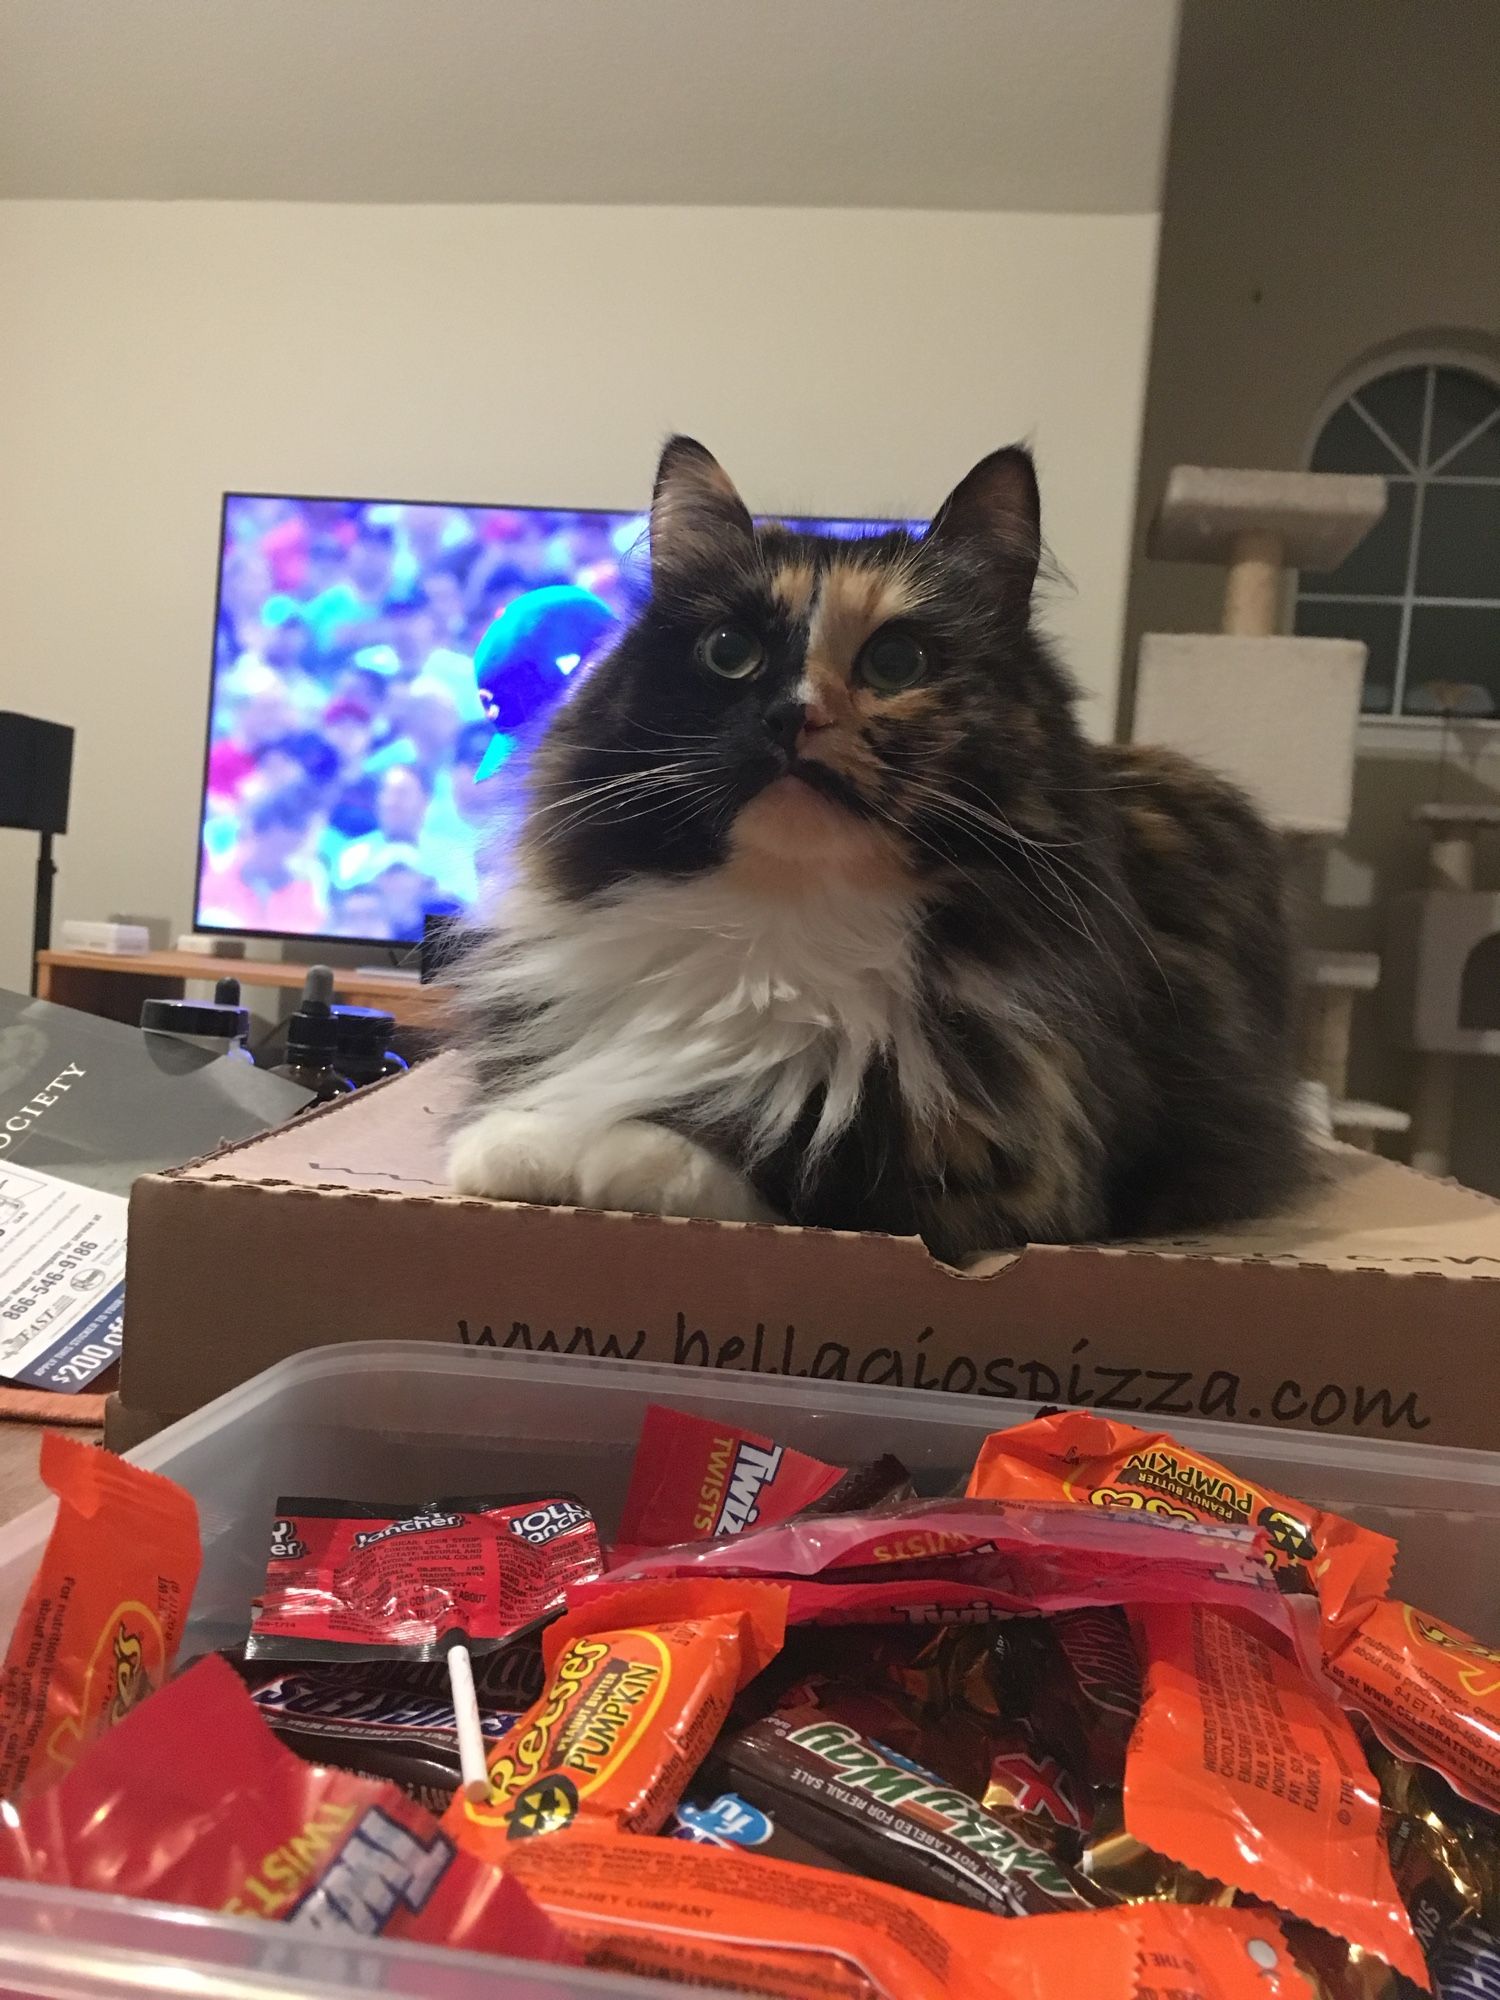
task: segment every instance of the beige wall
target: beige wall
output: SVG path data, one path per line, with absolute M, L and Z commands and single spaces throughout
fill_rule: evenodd
M 159 912 L 188 927 L 220 493 L 225 487 L 630 506 L 644 498 L 658 441 L 672 427 L 697 431 L 720 453 L 754 505 L 783 510 L 921 514 L 992 444 L 1027 434 L 1040 456 L 1047 532 L 1074 589 L 1049 614 L 1086 687 L 1092 725 L 1107 732 L 1113 715 L 1156 238 L 1156 217 L 817 211 L 23 202 L 0 204 L 0 703 L 76 724 L 74 826 L 60 848 L 59 916 Z M 22 981 L 30 890 L 28 841 L 0 834 L 0 984 Z
M 1354 363 L 1413 342 L 1500 360 L 1500 9 L 1489 0 L 1186 0 L 1168 164 L 1126 654 L 1132 660 L 1140 631 L 1216 628 L 1222 573 L 1144 559 L 1143 530 L 1173 462 L 1271 467 L 1301 465 L 1327 398 Z M 1423 736 L 1361 755 L 1350 834 L 1329 868 L 1326 941 L 1355 948 L 1380 942 L 1380 889 L 1420 885 L 1421 848 L 1407 815 L 1431 791 L 1433 743 Z M 1454 1168 L 1466 1178 L 1500 1193 L 1500 1063 L 1466 1064 Z M 1361 1021 L 1353 1080 L 1358 1093 L 1406 1103 L 1408 1065 L 1383 1047 L 1373 1006 Z M 1472 745 L 1451 790 L 1500 794 L 1500 750 Z M 1487 856 L 1482 881 L 1500 886 L 1500 852 Z

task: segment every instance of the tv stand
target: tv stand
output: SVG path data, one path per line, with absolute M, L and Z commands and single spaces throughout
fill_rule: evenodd
M 301 991 L 307 966 L 260 960 L 219 958 L 211 955 L 170 951 L 126 955 L 52 949 L 37 954 L 37 992 L 41 999 L 138 1026 L 142 1001 L 150 997 L 180 997 L 188 981 L 213 982 L 222 977 L 236 978 L 243 989 L 255 987 Z M 440 1028 L 442 1011 L 452 989 L 439 985 L 423 986 L 395 971 L 335 969 L 336 996 L 343 1003 L 381 1008 L 393 1015 L 398 1025 Z

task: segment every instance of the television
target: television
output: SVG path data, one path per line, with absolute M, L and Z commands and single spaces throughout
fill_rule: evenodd
M 522 808 L 523 755 L 576 676 L 607 647 L 645 583 L 645 514 L 232 492 L 224 495 L 195 905 L 199 930 L 398 946 L 419 941 L 428 914 L 461 915 L 473 905 Z M 888 529 L 887 520 L 789 522 L 847 538 Z

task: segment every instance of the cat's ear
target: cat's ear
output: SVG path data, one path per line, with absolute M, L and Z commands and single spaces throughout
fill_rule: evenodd
M 740 556 L 753 544 L 753 522 L 732 482 L 712 454 L 693 438 L 679 435 L 668 440 L 658 464 L 650 516 L 650 543 L 653 574 L 668 576 L 721 565 Z
M 997 566 L 1004 578 L 1006 590 L 1022 602 L 1029 600 L 1040 557 L 1040 504 L 1033 458 L 1022 446 L 1011 446 L 995 451 L 978 463 L 948 496 L 933 519 L 927 538 L 934 543 L 964 544 Z

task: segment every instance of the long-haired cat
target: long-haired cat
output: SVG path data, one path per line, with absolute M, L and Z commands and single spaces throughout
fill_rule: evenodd
M 921 536 L 898 531 L 851 542 L 756 525 L 716 459 L 692 439 L 674 438 L 661 458 L 650 519 L 650 596 L 610 653 L 585 673 L 539 747 L 511 882 L 462 978 L 478 1095 L 450 1155 L 458 1191 L 537 1202 L 919 1234 L 948 1261 L 1016 1244 L 1195 1229 L 1273 1208 L 1295 1187 L 1302 1165 L 1288 1051 L 1289 973 L 1278 845 L 1245 798 L 1212 774 L 1166 752 L 1088 743 L 1075 723 L 1072 686 L 1030 627 L 1041 534 L 1035 471 L 1022 449 L 999 450 L 969 472 Z

